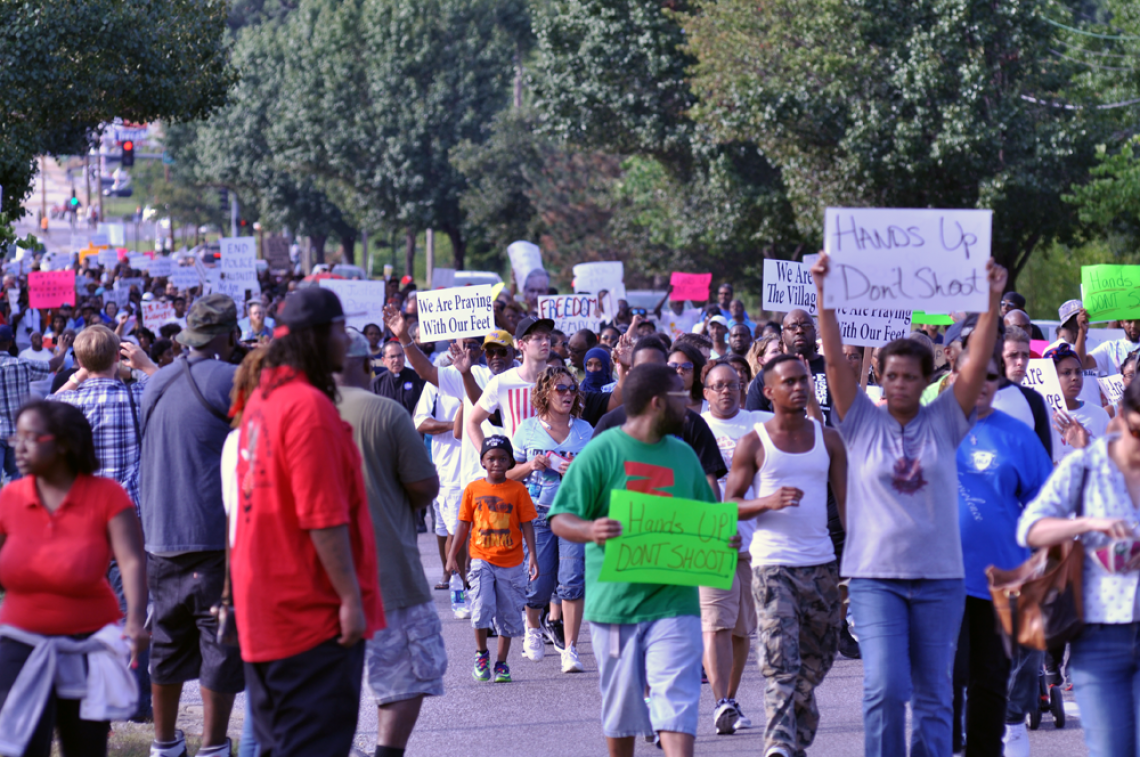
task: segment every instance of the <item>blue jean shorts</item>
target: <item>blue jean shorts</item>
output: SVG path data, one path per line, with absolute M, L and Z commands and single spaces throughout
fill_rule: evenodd
M 482 560 L 471 560 L 468 578 L 470 586 L 468 598 L 472 612 L 472 627 L 478 629 L 491 628 L 493 622 L 499 636 L 515 638 L 525 635 L 522 618 L 528 581 L 528 576 L 525 563 L 509 568 L 497 566 Z
M 696 736 L 701 685 L 702 634 L 700 616 L 680 616 L 632 624 L 611 624 L 591 623 L 591 641 L 599 671 L 602 700 L 602 729 L 606 738 L 648 736 L 660 731 L 678 732 Z M 649 705 L 645 701 L 645 689 L 649 688 Z
M 433 601 L 403 608 L 385 610 L 386 627 L 366 641 L 365 676 L 378 706 L 422 696 L 443 696 L 443 678 L 447 668 L 447 658 L 440 620 Z

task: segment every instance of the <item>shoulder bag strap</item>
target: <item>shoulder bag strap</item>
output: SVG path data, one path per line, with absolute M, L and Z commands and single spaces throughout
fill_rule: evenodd
M 137 439 L 141 450 L 141 431 L 138 411 L 135 399 L 133 395 L 133 389 L 132 385 L 124 384 L 127 392 Z
M 182 359 L 181 364 L 184 372 L 194 394 L 205 409 L 207 409 L 214 417 L 228 425 L 230 422 L 229 414 L 223 413 L 209 403 L 202 394 L 193 377 L 188 359 Z

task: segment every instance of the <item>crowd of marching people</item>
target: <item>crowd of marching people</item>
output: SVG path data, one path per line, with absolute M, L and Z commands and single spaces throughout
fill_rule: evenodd
M 435 343 L 423 339 L 414 282 L 388 281 L 383 318 L 356 331 L 335 292 L 296 278 L 263 273 L 258 297 L 186 291 L 121 264 L 111 271 L 77 266 L 75 306 L 31 309 L 26 279 L 8 274 L 0 310 L 0 446 L 5 481 L 0 503 L 0 754 L 46 756 L 56 733 L 64 756 L 105 755 L 110 721 L 153 722 L 152 757 L 188 755 L 177 720 L 184 683 L 199 681 L 205 715 L 199 755 L 348 755 L 365 682 L 378 710 L 377 757 L 403 755 L 425 698 L 443 696 L 447 667 L 462 660 L 476 682 L 509 683 L 554 648 L 562 674 L 597 673 L 602 731 L 610 755 L 632 755 L 637 738 L 654 739 L 669 757 L 692 755 L 697 734 L 763 730 L 765 757 L 800 757 L 811 747 L 821 722 L 815 693 L 840 655 L 863 660 L 864 750 L 866 755 L 1028 755 L 1026 720 L 1040 705 L 1040 682 L 1075 693 L 1090 755 L 1140 757 L 1140 382 L 1133 381 L 1140 352 L 1140 320 L 1122 321 L 1123 337 L 1089 348 L 1089 315 L 1076 299 L 1060 305 L 1057 338 L 1047 345 L 1000 265 L 988 264 L 989 309 L 873 348 L 844 344 L 836 312 L 795 310 L 755 322 L 727 282 L 707 304 L 668 300 L 645 313 L 620 302 L 597 329 L 564 333 L 538 312 L 533 287 L 502 287 L 494 301 L 494 327 L 480 336 Z M 737 506 L 736 568 L 730 589 L 599 580 L 607 542 L 623 534 L 609 507 L 613 490 Z M 1053 634 L 1047 607 L 1032 629 L 1018 628 L 1018 592 L 995 590 L 995 577 L 1037 558 L 1076 564 L 1069 632 Z M 1022 381 L 1032 358 L 1054 362 L 1065 406 L 1054 408 Z M 447 591 L 452 616 L 470 623 L 473 649 L 445 649 L 435 593 Z M 739 688 L 753 644 L 763 680 L 763 700 L 739 701 Z M 1089 401 L 1087 373 L 1121 377 L 1123 396 Z M 239 751 L 226 736 L 236 696 L 244 690 L 247 711 Z M 174 306 L 165 323 L 145 323 L 141 304 L 159 300 Z M 703 730 L 697 715 L 705 682 L 715 706 Z M 428 565 L 421 561 L 419 531 L 435 535 Z M 822 283 L 831 263 L 822 254 L 811 272 Z

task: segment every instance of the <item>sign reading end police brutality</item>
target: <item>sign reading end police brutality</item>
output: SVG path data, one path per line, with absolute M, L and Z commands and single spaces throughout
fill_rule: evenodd
M 825 212 L 825 250 L 831 257 L 831 267 L 824 285 L 824 308 L 901 308 L 943 313 L 955 311 L 982 312 L 988 310 L 989 302 L 986 262 L 991 256 L 992 210 L 884 209 L 827 208 Z
M 599 580 L 611 582 L 704 586 L 722 589 L 731 589 L 739 552 L 728 544 L 737 531 L 737 506 L 732 503 L 712 503 L 651 495 L 624 490 L 612 490 L 609 517 L 622 523 L 622 536 L 607 540 Z
M 425 341 L 436 341 L 474 337 L 482 338 L 494 328 L 492 285 L 482 285 L 418 292 L 417 299 L 421 337 Z

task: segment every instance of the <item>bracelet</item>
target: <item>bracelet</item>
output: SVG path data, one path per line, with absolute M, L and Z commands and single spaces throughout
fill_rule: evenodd
M 401 342 L 400 344 L 402 348 L 406 350 L 412 346 L 413 346 L 414 342 L 403 343 Z

